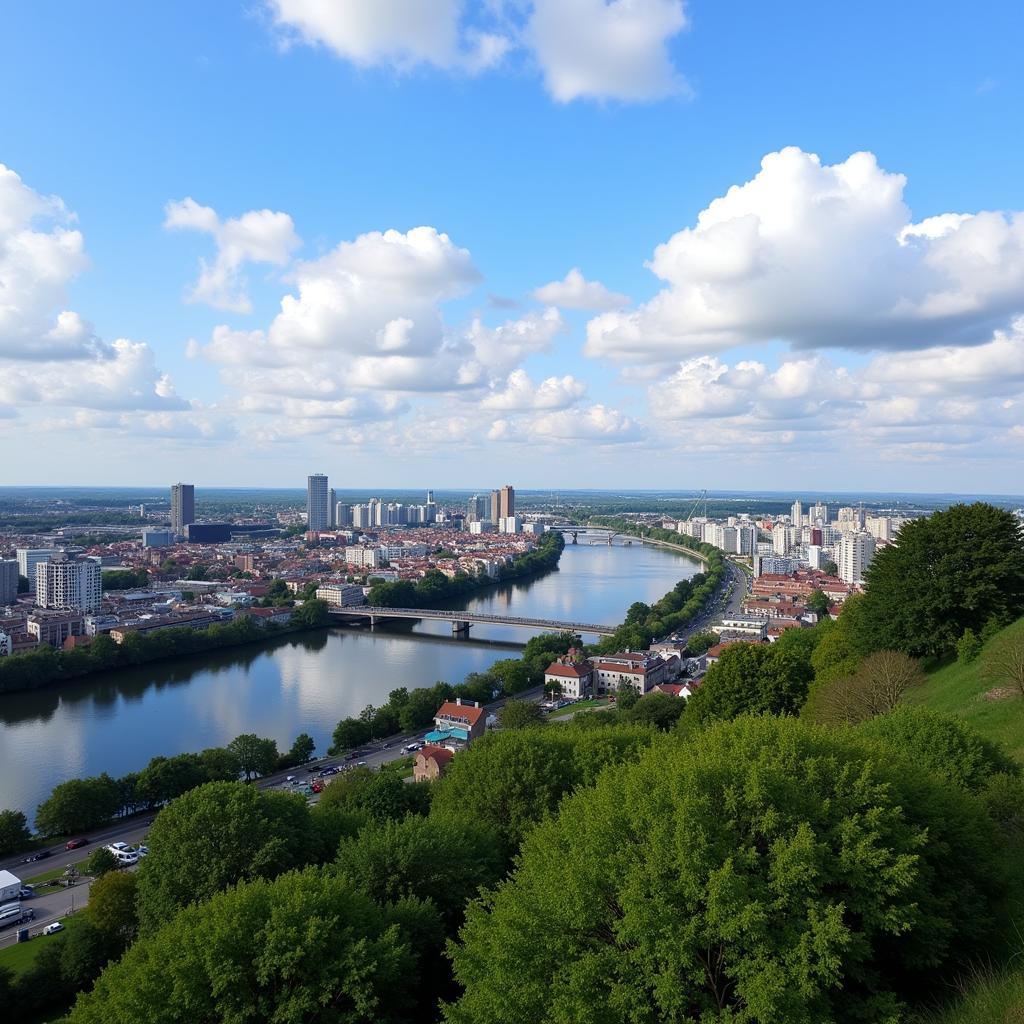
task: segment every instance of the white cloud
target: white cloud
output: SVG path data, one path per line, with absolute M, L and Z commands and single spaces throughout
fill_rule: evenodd
M 1024 311 L 1024 215 L 1017 213 L 945 214 L 915 225 L 903 201 L 904 177 L 882 171 L 871 153 L 856 153 L 840 164 L 824 166 L 816 156 L 792 147 L 766 156 L 753 180 L 732 188 L 699 214 L 695 227 L 683 229 L 657 248 L 649 267 L 667 285 L 652 300 L 631 310 L 601 314 L 588 324 L 586 353 L 626 361 L 678 359 L 744 344 L 780 339 L 798 348 L 903 349 L 949 344 L 979 344 L 1016 312 Z
M 503 36 L 463 24 L 464 0 L 321 0 L 269 0 L 269 9 L 286 42 L 298 40 L 310 45 L 324 45 L 336 55 L 361 67 L 383 65 L 405 71 L 423 65 L 476 73 L 500 61 L 508 49 L 509 40 Z
M 75 219 L 59 198 L 42 196 L 26 185 L 13 170 L 0 163 L 0 356 L 23 360 L 38 360 L 92 356 L 102 349 L 102 344 L 94 337 L 88 324 L 76 313 L 63 310 L 67 284 L 87 267 L 82 233 L 69 226 Z
M 635 101 L 656 99 L 685 90 L 685 83 L 673 66 L 666 44 L 687 25 L 682 0 L 535 0 L 527 31 L 549 93 L 561 103 L 581 98 L 611 99 Z
M 591 441 L 603 444 L 616 444 L 641 440 L 645 434 L 644 428 L 635 420 L 614 409 L 598 403 L 583 409 L 572 409 L 553 412 L 536 417 L 528 425 L 529 434 L 537 439 L 557 441 L 572 441 L 576 440 Z
M 612 292 L 599 282 L 586 280 L 579 268 L 572 268 L 563 280 L 551 282 L 536 289 L 533 293 L 533 297 L 547 305 L 577 310 L 605 310 L 619 308 L 629 304 L 629 297 L 620 293 Z
M 214 209 L 197 204 L 190 196 L 181 201 L 172 201 L 166 205 L 164 227 L 169 230 L 196 230 L 213 235 L 218 251 L 212 264 L 201 258 L 199 279 L 186 295 L 187 301 L 207 304 L 219 309 L 246 314 L 252 309 L 242 270 L 244 264 L 251 262 L 284 266 L 301 243 L 289 214 L 262 209 L 249 211 L 237 218 L 221 220 Z
M 512 321 L 508 321 L 496 328 L 487 327 L 480 319 L 474 320 L 467 331 L 466 340 L 472 346 L 476 359 L 493 373 L 506 373 L 530 355 L 549 350 L 555 338 L 566 331 L 566 324 L 556 308 L 549 308 L 540 313 L 531 313 Z
M 673 65 L 666 46 L 686 25 L 683 0 L 492 0 L 473 4 L 458 0 L 267 0 L 268 10 L 284 42 L 325 47 L 336 56 L 362 68 L 384 66 L 404 73 L 422 66 L 473 75 L 501 64 L 511 53 L 539 68 L 548 92 L 561 103 L 579 99 L 644 101 L 686 91 L 686 83 Z
M 486 397 L 480 405 L 486 409 L 509 412 L 539 410 L 556 410 L 568 408 L 576 404 L 586 392 L 586 385 L 572 376 L 549 377 L 536 386 L 526 372 L 520 369 L 510 374 L 502 390 L 496 390 Z

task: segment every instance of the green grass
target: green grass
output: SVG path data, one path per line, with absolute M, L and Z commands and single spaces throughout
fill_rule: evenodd
M 961 717 L 986 737 L 1001 744 L 1010 755 L 1024 763 L 1024 698 L 1010 697 L 994 700 L 985 697 L 997 684 L 984 676 L 985 650 L 979 657 L 972 662 L 964 664 L 954 661 L 943 665 L 930 674 L 924 687 L 907 695 L 907 703 L 926 706 L 936 711 Z M 1001 632 L 996 640 L 1008 635 L 1024 635 L 1024 617 Z
M 62 877 L 66 868 L 62 866 L 46 871 L 25 880 L 25 884 L 38 885 Z
M 66 926 L 64 931 L 48 936 L 36 936 L 26 943 L 17 943 L 0 949 L 0 966 L 10 969 L 15 976 L 19 976 L 31 967 L 43 946 L 54 941 L 61 935 L 66 934 L 78 926 L 84 918 L 80 915 L 60 917 L 60 921 Z
M 570 715 L 580 710 L 601 707 L 606 707 L 610 704 L 606 698 L 600 698 L 598 699 L 588 699 L 562 708 L 551 712 L 546 716 L 550 719 L 553 719 Z
M 919 1024 L 1021 1024 L 1024 1020 L 1024 969 L 1018 969 L 1001 975 L 988 971 L 978 973 L 966 980 L 962 996 L 944 1010 L 921 1016 Z

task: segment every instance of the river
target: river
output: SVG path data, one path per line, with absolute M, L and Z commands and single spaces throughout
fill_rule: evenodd
M 224 745 L 243 731 L 272 737 L 286 750 L 299 732 L 309 732 L 323 754 L 337 720 L 386 699 L 392 688 L 429 685 L 440 679 L 456 682 L 500 659 L 514 656 L 531 633 L 512 626 L 473 625 L 469 639 L 453 639 L 447 622 L 400 622 L 371 630 L 338 628 L 293 635 L 260 644 L 109 673 L 28 693 L 0 696 L 0 808 L 21 809 L 32 819 L 36 807 L 61 780 L 107 772 L 116 777 L 143 768 L 151 757 Z M 566 545 L 558 568 L 541 576 L 487 589 L 465 604 L 475 611 L 614 625 L 621 622 L 632 601 L 655 601 L 680 580 L 701 571 L 697 561 L 667 550 L 634 544 L 593 545 Z

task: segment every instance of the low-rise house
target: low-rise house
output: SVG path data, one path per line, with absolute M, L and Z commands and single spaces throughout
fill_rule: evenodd
M 27 633 L 39 644 L 47 644 L 53 647 L 61 648 L 69 636 L 81 635 L 84 631 L 83 613 L 75 611 L 45 610 L 40 609 L 29 615 L 27 621 Z
M 613 693 L 622 685 L 629 685 L 641 696 L 656 685 L 666 681 L 670 678 L 670 662 L 648 652 L 621 652 L 616 654 L 599 656 L 592 660 L 594 675 L 594 684 L 598 693 Z M 678 675 L 678 659 L 676 659 L 677 673 Z
M 742 636 L 757 640 L 763 640 L 767 639 L 768 618 L 759 616 L 734 615 L 723 617 L 722 623 L 712 626 L 713 631 L 721 637 L 727 636 L 732 637 Z
M 284 625 L 289 625 L 293 610 L 289 607 L 251 607 L 241 611 L 240 616 L 248 617 L 261 624 Z
M 122 643 L 127 636 L 133 633 L 142 634 L 149 634 L 172 628 L 204 629 L 213 624 L 224 621 L 224 616 L 216 612 L 207 612 L 198 611 L 179 615 L 156 617 L 139 620 L 130 624 L 126 624 L 110 630 L 110 637 L 118 644 Z
M 464 701 L 458 697 L 456 700 L 443 703 L 434 716 L 435 729 L 426 735 L 426 740 L 432 744 L 444 744 L 448 742 L 467 744 L 483 735 L 486 728 L 485 710 L 475 702 Z
M 752 642 L 749 640 L 736 639 L 732 640 L 726 640 L 708 649 L 705 653 L 705 662 L 708 667 L 718 662 L 723 651 L 734 644 L 741 643 Z
M 687 683 L 663 683 L 655 685 L 650 692 L 663 693 L 675 697 L 688 698 L 692 695 L 691 684 Z
M 558 687 L 558 694 L 563 697 L 574 699 L 582 698 L 591 692 L 593 685 L 593 666 L 577 649 L 572 649 L 565 655 L 561 656 L 546 669 L 544 679 L 545 689 Z
M 443 775 L 454 756 L 453 751 L 441 746 L 431 744 L 424 747 L 416 753 L 413 773 L 415 781 L 433 781 Z

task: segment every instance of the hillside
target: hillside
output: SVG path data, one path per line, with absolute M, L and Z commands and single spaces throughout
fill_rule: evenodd
M 907 696 L 907 703 L 923 705 L 937 711 L 962 717 L 971 725 L 988 738 L 1001 744 L 1014 757 L 1024 764 L 1024 699 L 1012 696 L 994 697 L 995 684 L 984 676 L 985 651 L 971 663 L 961 664 L 955 661 L 945 664 L 929 674 L 927 687 Z M 993 642 L 1004 635 L 1024 633 L 1023 617 L 997 635 Z

